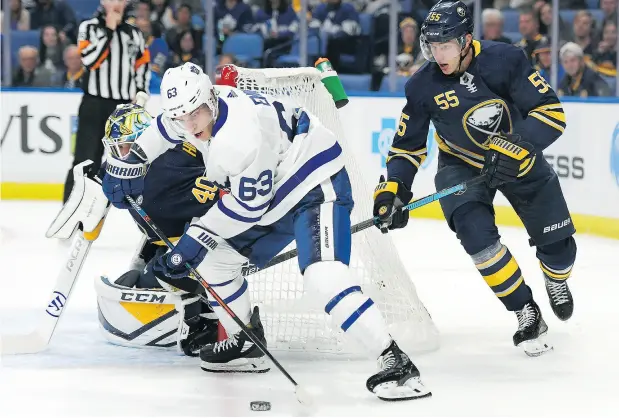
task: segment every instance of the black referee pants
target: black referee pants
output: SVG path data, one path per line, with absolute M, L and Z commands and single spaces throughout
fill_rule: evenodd
M 74 183 L 73 174 L 73 167 L 88 159 L 92 160 L 93 164 L 89 168 L 90 173 L 95 174 L 99 171 L 101 164 L 104 148 L 102 140 L 107 119 L 119 104 L 129 103 L 129 101 L 108 99 L 98 97 L 84 94 L 78 112 L 78 123 L 73 164 L 67 175 L 64 191 L 63 202 L 66 202 L 71 192 Z

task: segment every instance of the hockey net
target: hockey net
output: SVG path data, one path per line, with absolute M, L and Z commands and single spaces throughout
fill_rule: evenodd
M 323 306 L 315 306 L 310 295 L 304 293 L 303 277 L 300 273 L 297 259 L 293 259 L 258 272 L 248 278 L 252 302 L 260 307 L 269 348 L 276 350 L 343 354 L 360 354 L 359 349 L 347 342 L 339 328 L 332 327 Z M 377 228 L 370 228 L 353 235 L 351 265 L 356 279 L 360 280 L 363 291 L 370 296 L 379 307 L 390 329 L 392 335 L 403 349 L 411 351 L 426 351 L 438 348 L 438 333 L 426 309 L 417 294 L 414 284 L 404 267 L 389 235 L 380 233 Z M 355 204 L 352 216 L 352 224 L 372 218 L 372 197 L 374 181 L 365 178 L 355 158 L 339 121 L 338 111 L 330 94 L 321 81 L 321 74 L 316 68 L 256 69 L 238 68 L 237 87 L 244 90 L 252 90 L 279 97 L 291 98 L 315 115 L 335 133 L 345 153 L 347 170 L 351 180 Z

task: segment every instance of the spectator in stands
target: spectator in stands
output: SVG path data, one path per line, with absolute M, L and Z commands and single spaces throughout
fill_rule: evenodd
M 32 46 L 23 46 L 18 50 L 19 62 L 19 66 L 13 75 L 13 86 L 18 87 L 50 87 L 53 83 L 53 74 L 47 69 L 38 65 L 39 63 L 39 57 L 37 49 Z
M 11 30 L 18 30 L 23 31 L 30 30 L 30 15 L 29 11 L 24 8 L 21 0 L 11 0 Z M 4 11 L 0 11 L 0 27 L 3 32 L 2 26 L 4 22 Z
M 515 45 L 518 46 L 524 50 L 527 57 L 532 61 L 532 57 L 533 51 L 541 41 L 547 40 L 546 37 L 539 33 L 539 21 L 537 15 L 533 9 L 523 9 L 519 16 L 519 31 L 522 36 L 522 40 Z
M 272 67 L 275 59 L 280 56 L 289 52 L 291 48 L 291 41 L 297 33 L 299 27 L 297 15 L 289 4 L 287 0 L 268 0 L 264 10 L 258 10 L 255 16 L 256 23 L 253 29 L 264 37 L 264 50 L 270 52 L 264 56 L 263 67 Z
M 611 20 L 615 22 L 617 21 L 616 14 L 617 10 L 617 6 L 618 0 L 600 0 L 600 8 L 604 14 L 604 20 Z
M 594 37 L 594 33 L 593 18 L 590 12 L 586 10 L 580 10 L 575 15 L 573 23 L 573 42 L 579 45 L 582 49 L 584 54 L 585 60 L 590 61 L 591 57 L 597 48 L 597 46 Z
M 75 14 L 71 7 L 64 2 L 53 0 L 36 0 L 36 5 L 31 12 L 31 29 L 40 29 L 48 25 L 53 25 L 59 28 L 59 34 L 62 42 L 69 40 L 76 43 L 77 37 L 77 23 Z
M 340 58 L 342 54 L 355 54 L 357 49 L 357 43 L 354 38 L 360 34 L 359 16 L 354 7 L 349 3 L 343 3 L 342 0 L 326 0 L 326 3 L 319 4 L 313 11 L 310 26 L 316 28 L 320 28 L 321 32 L 326 35 L 327 41 L 327 49 L 326 54 L 333 66 L 337 71 L 341 71 L 340 64 Z
M 572 42 L 568 42 L 561 48 L 560 53 L 561 62 L 565 70 L 566 74 L 560 82 L 557 92 L 559 96 L 574 96 L 585 97 L 606 96 L 610 96 L 610 89 L 607 83 L 593 70 L 585 64 L 583 49 L 577 44 Z
M 39 54 L 41 65 L 54 73 L 58 71 L 62 71 L 64 66 L 63 53 L 65 45 L 60 40 L 58 31 L 54 25 L 45 25 L 40 32 L 40 41 Z
M 151 60 L 151 86 L 158 81 L 152 76 L 156 75 L 159 79 L 162 77 L 166 67 L 170 53 L 169 46 L 163 38 L 155 37 L 152 31 L 152 22 L 147 18 L 141 17 L 137 17 L 135 23 L 136 26 L 142 31 L 146 45 L 149 49 Z
M 551 35 L 551 27 L 553 15 L 552 5 L 544 1 L 540 1 L 535 4 L 541 3 L 537 9 L 538 15 L 538 19 L 540 23 L 540 34 L 550 37 Z M 559 16 L 559 39 L 560 45 L 566 41 L 572 38 L 570 26 Z
M 237 0 L 218 0 L 215 13 L 217 35 L 220 43 L 224 42 L 226 38 L 235 32 L 250 32 L 253 25 L 253 15 L 249 6 L 241 1 Z
M 398 75 L 408 77 L 414 74 L 421 66 L 425 61 L 420 46 L 418 38 L 419 32 L 419 28 L 417 23 L 414 19 L 407 17 L 400 22 L 400 39 L 398 45 L 398 54 L 396 57 L 396 66 Z M 387 61 L 388 55 L 384 53 L 374 58 L 374 67 L 372 73 L 371 86 L 371 90 L 378 91 L 385 75 L 388 74 L 390 69 Z
M 55 78 L 55 85 L 60 87 L 69 88 L 82 88 L 82 77 L 84 73 L 84 68 L 81 61 L 81 56 L 77 45 L 69 45 L 64 51 L 64 65 L 67 71 L 59 72 Z
M 149 34 L 156 38 L 161 37 L 163 32 L 162 27 L 160 23 L 156 21 L 151 21 L 151 17 L 152 11 L 150 1 L 141 0 L 135 3 L 134 9 L 136 21 L 136 25 L 139 20 L 142 19 L 141 21 L 149 21 Z M 147 39 L 146 33 L 144 38 Z
M 551 70 L 552 62 L 551 49 L 551 45 L 550 40 L 546 40 L 539 43 L 533 52 L 534 68 L 539 71 L 543 78 L 550 82 L 551 80 Z M 561 64 L 559 63 L 557 75 L 557 80 L 562 80 L 565 74 L 565 71 Z
M 173 11 L 169 4 L 171 0 L 151 0 L 152 8 L 150 19 L 153 22 L 155 22 L 161 26 L 163 30 L 167 30 L 171 28 L 175 25 L 175 20 L 173 15 Z
M 488 40 L 507 43 L 512 43 L 511 39 L 504 36 L 503 33 L 503 27 L 504 19 L 500 10 L 491 8 L 483 10 L 482 15 L 483 34 L 481 39 Z
M 187 62 L 191 62 L 203 68 L 205 61 L 204 55 L 201 50 L 196 47 L 193 36 L 191 31 L 187 30 L 183 30 L 177 35 L 176 44 L 172 46 L 170 60 L 168 64 L 168 68 L 179 66 Z
M 296 35 L 299 26 L 297 15 L 289 4 L 288 0 L 268 0 L 263 11 L 259 9 L 255 16 L 256 25 L 254 26 L 254 30 L 258 31 L 264 36 L 264 50 L 268 49 L 289 41 Z
M 174 46 L 180 43 L 179 35 L 189 32 L 193 38 L 193 44 L 198 49 L 202 49 L 202 38 L 203 32 L 192 27 L 191 17 L 193 12 L 191 7 L 187 4 L 182 4 L 178 9 L 176 13 L 176 24 L 166 32 L 166 41 L 170 47 L 174 48 Z
M 617 73 L 616 65 L 617 55 L 617 29 L 616 22 L 611 20 L 606 20 L 603 27 L 602 36 L 602 40 L 598 43 L 597 48 L 592 57 L 593 62 L 597 71 L 605 76 L 616 77 Z

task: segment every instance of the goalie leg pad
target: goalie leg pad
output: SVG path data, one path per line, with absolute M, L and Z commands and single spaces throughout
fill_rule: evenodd
M 340 262 L 332 261 L 314 263 L 306 269 L 304 277 L 307 286 L 307 290 L 324 308 L 326 313 L 331 315 L 333 323 L 338 326 L 349 336 L 357 341 L 361 346 L 365 347 L 369 355 L 373 358 L 378 358 L 383 351 L 391 344 L 392 339 L 387 330 L 386 324 L 378 308 L 372 299 L 363 294 L 362 290 L 357 281 L 353 279 L 349 267 Z
M 242 275 L 242 267 L 248 259 L 237 252 L 227 242 L 222 241 L 215 250 L 210 252 L 198 268 L 199 272 L 244 324 L 249 324 L 251 315 L 251 306 L 247 280 Z M 237 334 L 241 330 L 215 299 L 207 292 L 209 302 L 228 335 Z

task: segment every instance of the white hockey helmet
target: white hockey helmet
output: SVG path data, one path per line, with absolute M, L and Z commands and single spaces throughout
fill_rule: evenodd
M 167 70 L 164 74 L 161 84 L 162 109 L 165 116 L 173 120 L 180 117 L 191 113 L 203 105 L 206 105 L 212 115 L 212 119 L 216 121 L 218 114 L 218 100 L 216 92 L 209 78 L 200 67 L 192 63 L 186 63 L 181 66 L 175 67 Z

